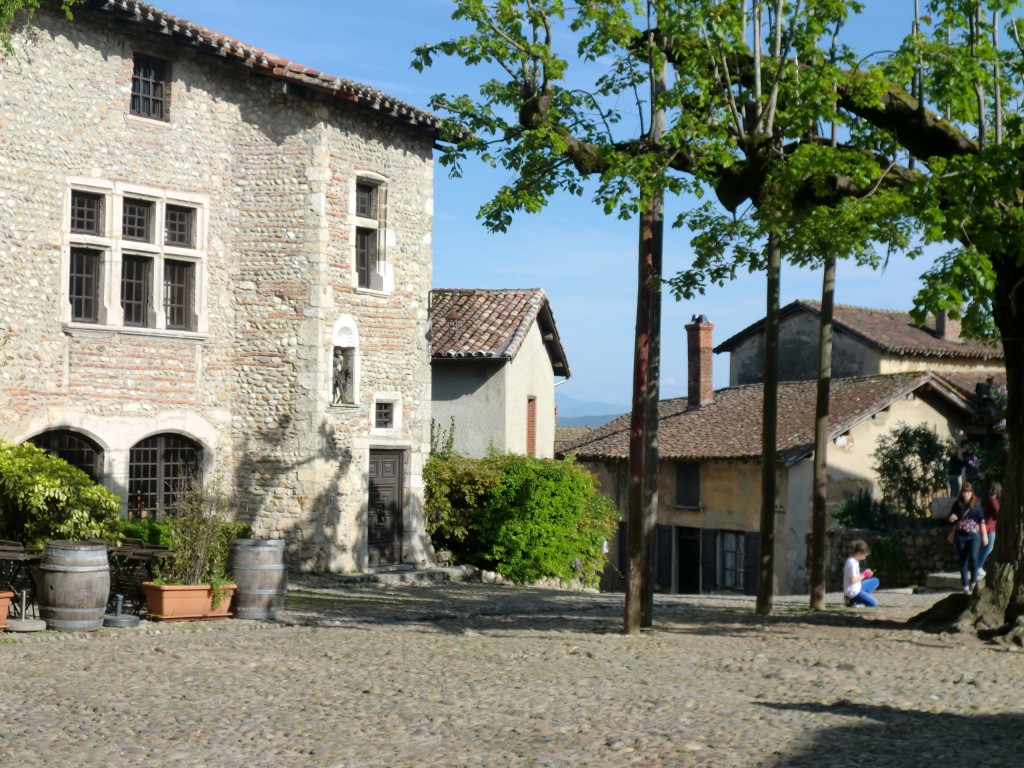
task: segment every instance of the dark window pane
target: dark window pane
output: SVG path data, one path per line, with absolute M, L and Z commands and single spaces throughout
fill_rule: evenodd
M 167 260 L 165 264 L 164 273 L 164 306 L 166 327 L 170 329 L 191 330 L 193 283 L 194 265 L 186 262 Z
M 72 232 L 97 235 L 102 235 L 102 195 L 77 191 L 73 191 L 71 201 L 71 219 L 70 228 Z
M 378 428 L 393 428 L 393 422 L 394 404 L 390 402 L 377 402 L 375 408 L 375 426 Z
M 374 185 L 362 184 L 357 184 L 356 189 L 356 215 L 363 218 L 374 219 L 378 219 L 378 202 L 377 187 Z
M 366 288 L 374 287 L 374 277 L 377 272 L 377 230 L 361 228 L 356 229 L 356 257 L 357 279 L 358 286 Z
M 681 462 L 676 464 L 676 495 L 675 502 L 676 506 L 693 507 L 700 507 L 700 464 L 692 462 Z
M 151 242 L 151 226 L 153 206 L 153 202 L 126 198 L 123 205 L 122 234 L 125 239 L 147 242 Z
M 69 276 L 69 299 L 71 306 L 71 321 L 98 323 L 100 253 L 90 249 L 71 248 Z
M 93 481 L 99 482 L 102 475 L 102 452 L 97 445 L 80 434 L 67 430 L 53 430 L 31 438 L 30 442 L 49 453 L 62 459 L 70 465 L 84 471 Z
M 196 478 L 201 464 L 202 452 L 200 446 L 187 438 L 172 434 L 151 436 L 131 448 L 129 459 L 129 516 L 146 517 L 161 513 L 173 508 L 176 495 L 190 478 Z
M 131 114 L 163 120 L 166 114 L 165 88 L 166 78 L 166 67 L 164 62 L 139 56 L 133 56 L 133 71 L 130 110 Z
M 194 225 L 195 219 L 195 210 L 190 208 L 168 205 L 166 209 L 165 222 L 165 244 L 190 248 L 195 247 Z
M 150 283 L 151 259 L 142 257 L 125 256 L 122 265 L 121 300 L 125 325 L 145 327 L 149 324 L 151 304 L 150 299 Z

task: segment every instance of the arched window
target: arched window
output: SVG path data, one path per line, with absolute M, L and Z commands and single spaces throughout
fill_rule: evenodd
M 175 494 L 180 492 L 190 480 L 198 480 L 203 451 L 199 444 L 183 436 L 175 434 L 158 434 L 140 441 L 131 448 L 129 458 L 129 489 L 128 512 L 130 517 L 151 517 L 163 512 L 173 505 Z
M 102 450 L 92 441 L 79 433 L 68 430 L 51 430 L 30 438 L 30 442 L 50 454 L 62 459 L 72 466 L 82 470 L 95 482 L 99 482 L 102 477 L 102 469 L 103 455 Z

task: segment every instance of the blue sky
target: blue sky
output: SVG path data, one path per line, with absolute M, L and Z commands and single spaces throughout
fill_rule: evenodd
M 461 179 L 449 179 L 444 168 L 435 169 L 434 287 L 509 288 L 541 287 L 548 293 L 573 376 L 555 391 L 573 399 L 615 404 L 626 410 L 630 401 L 636 290 L 636 224 L 607 217 L 585 197 L 564 196 L 539 214 L 518 216 L 507 234 L 489 234 L 476 218 L 477 209 L 506 179 L 505 173 L 468 161 Z M 443 60 L 421 75 L 409 66 L 414 46 L 454 37 L 461 29 L 451 20 L 452 0 L 377 0 L 371 3 L 333 0 L 151 0 L 161 9 L 310 67 L 369 85 L 426 110 L 432 93 L 470 93 L 485 73 Z M 701 312 L 713 322 L 716 344 L 764 316 L 764 276 L 745 274 L 723 288 L 716 288 L 697 300 L 679 303 L 667 294 L 663 301 L 662 397 L 686 395 L 685 323 Z M 908 310 L 927 263 L 895 255 L 884 273 L 840 263 L 835 297 L 838 303 Z M 878 50 L 877 29 L 897 32 L 910 5 L 905 10 L 893 3 L 872 9 L 872 18 L 850 24 L 851 40 L 870 39 L 874 43 L 864 50 Z M 782 301 L 820 298 L 821 273 L 787 267 L 782 274 Z M 666 231 L 665 274 L 685 269 L 690 260 L 689 235 L 683 230 Z M 728 385 L 728 360 L 716 354 L 714 377 L 715 387 Z M 676 201 L 669 209 L 668 221 L 689 201 Z

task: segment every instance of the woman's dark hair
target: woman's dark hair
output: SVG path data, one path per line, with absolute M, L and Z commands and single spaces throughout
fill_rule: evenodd
M 847 551 L 848 555 L 866 554 L 864 555 L 870 554 L 870 548 L 864 540 L 860 539 L 854 539 L 849 542 L 847 546 Z
M 969 491 L 973 497 L 974 491 L 973 485 L 969 482 L 964 482 L 961 487 L 960 491 L 961 495 L 964 491 Z

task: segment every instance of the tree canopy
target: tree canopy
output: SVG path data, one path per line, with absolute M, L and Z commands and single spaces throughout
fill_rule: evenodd
M 692 0 L 615 0 L 570 4 L 557 0 L 458 0 L 453 18 L 469 30 L 465 35 L 417 49 L 414 67 L 429 66 L 435 56 L 449 55 L 485 69 L 477 95 L 437 95 L 433 106 L 452 118 L 442 162 L 454 169 L 471 152 L 512 176 L 480 210 L 485 226 L 501 232 L 519 212 L 538 212 L 557 190 L 583 195 L 588 178 L 596 181 L 594 201 L 608 213 L 631 217 L 652 185 L 672 194 L 713 192 L 719 204 L 703 203 L 678 220 L 693 232 L 694 263 L 666 281 L 678 296 L 688 297 L 763 263 L 761 243 L 770 232 L 781 237 L 790 261 L 817 264 L 826 253 L 876 263 L 888 248 L 912 253 L 915 239 L 949 246 L 927 275 L 915 300 L 917 317 L 942 309 L 962 318 L 966 334 L 997 334 L 1004 342 L 1007 366 L 1008 485 L 1009 531 L 998 539 L 997 559 L 1006 565 L 992 581 L 990 615 L 1012 620 L 1024 610 L 1024 541 L 1019 504 L 1023 471 L 1024 349 L 1010 342 L 1024 337 L 1018 290 L 1024 282 L 1019 154 L 1022 128 L 1018 109 L 1024 60 L 1017 24 L 1020 2 L 931 2 L 920 17 L 908 9 L 907 34 L 897 49 L 879 55 L 857 50 L 843 42 L 843 27 L 853 14 L 872 12 L 854 1 L 813 1 L 796 5 Z M 641 85 L 663 63 L 671 74 L 655 105 L 646 101 Z M 669 115 L 666 130 L 656 145 L 646 139 L 645 123 L 654 105 Z

